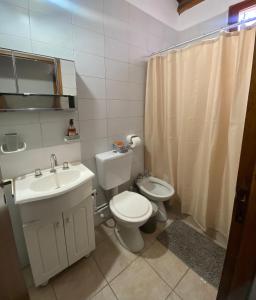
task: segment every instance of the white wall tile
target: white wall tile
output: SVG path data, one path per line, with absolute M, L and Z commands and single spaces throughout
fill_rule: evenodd
M 132 134 L 137 132 L 142 131 L 143 125 L 143 118 L 135 118 L 131 117 L 133 118 L 116 118 L 108 119 L 108 136 L 110 137 L 119 136 L 117 135 L 127 136 L 128 134 Z
M 124 100 L 129 99 L 130 92 L 129 87 L 130 89 L 130 86 L 128 82 L 115 81 L 111 80 L 106 80 L 106 98 L 109 99 L 115 99 Z
M 101 138 L 105 138 L 107 135 L 107 120 L 105 119 L 103 120 L 94 120 L 80 121 L 80 130 L 81 138 L 82 142 L 87 142 L 85 141 Z
M 129 8 L 130 6 L 127 1 L 119 0 L 104 0 L 104 15 L 110 18 L 118 19 L 124 21 L 128 22 L 129 18 Z
M 104 28 L 105 36 L 110 37 L 110 38 L 125 42 L 127 42 L 127 37 L 129 36 L 130 28 L 128 23 L 123 21 L 111 18 L 110 18 L 106 16 L 104 20 Z
M 129 81 L 132 82 L 136 83 L 140 83 L 144 84 L 145 83 L 146 71 L 146 67 L 144 66 L 129 64 Z
M 26 38 L 19 37 L 14 35 L 5 34 L 1 34 L 0 32 L 0 44 L 2 48 L 4 48 L 22 51 L 27 52 L 32 52 L 31 43 L 30 39 Z
M 75 26 L 73 27 L 74 33 L 74 49 L 90 53 L 95 55 L 104 56 L 104 36 L 95 32 L 83 28 L 81 27 Z
M 0 33 L 5 34 L 11 35 L 15 35 L 21 37 L 29 38 L 29 17 L 28 10 L 24 8 L 16 6 L 9 4 L 6 2 L 1 2 L 0 5 L 0 21 L 1 19 Z
M 72 25 L 70 21 L 66 19 L 66 16 L 56 14 L 56 15 L 49 14 L 39 11 L 35 11 L 31 10 L 30 13 L 31 35 L 32 40 L 37 41 L 48 43 L 53 43 L 57 44 L 59 43 L 63 43 L 67 45 L 72 43 Z
M 113 39 L 107 38 L 105 38 L 105 57 L 108 58 L 117 60 L 125 62 L 128 62 L 129 52 L 128 44 L 123 42 L 118 41 Z
M 113 60 L 107 59 L 105 59 L 106 71 L 106 78 L 109 79 L 123 81 L 128 81 L 129 76 L 128 63 L 121 62 Z
M 144 100 L 145 96 L 145 86 L 144 84 L 130 83 L 129 86 L 129 98 L 127 99 L 136 100 Z
M 95 153 L 109 150 L 114 139 L 123 138 L 130 133 L 143 134 L 144 95 L 145 85 L 145 65 L 151 49 L 177 40 L 176 32 L 152 19 L 124 0 L 83 0 L 61 1 L 17 0 L 0 1 L 0 46 L 27 52 L 73 60 L 75 59 L 77 74 L 78 95 L 77 100 L 79 113 L 56 112 L 26 113 L 4 114 L 0 116 L 0 140 L 5 131 L 15 131 L 21 134 L 31 150 L 16 155 L 6 156 L 0 155 L 0 163 L 4 171 L 4 176 L 18 175 L 33 171 L 37 167 L 45 168 L 49 166 L 49 158 L 51 153 L 56 153 L 58 162 L 80 160 L 82 151 L 82 159 L 91 170 L 96 172 L 95 161 Z M 67 129 L 70 117 L 75 119 L 75 126 L 81 135 L 82 143 L 72 144 L 63 144 L 63 136 Z M 143 171 L 143 150 L 135 154 L 132 169 L 132 177 Z M 93 184 L 98 188 L 96 177 Z M 68 80 L 67 73 L 62 75 Z
M 145 65 L 148 59 L 147 55 L 151 54 L 149 53 L 151 52 L 144 49 L 140 48 L 133 45 L 129 45 L 129 62 L 132 64 L 136 64 Z
M 103 78 L 105 77 L 105 67 L 104 58 L 99 56 L 88 54 L 83 52 L 75 51 L 74 55 L 75 59 L 76 70 L 78 74 L 88 76 L 93 76 Z
M 149 27 L 149 21 L 150 17 L 145 13 L 134 6 L 130 5 L 129 10 L 129 23 L 131 27 L 145 33 L 148 33 Z
M 81 76 L 77 76 L 77 80 L 78 96 L 79 98 L 88 99 L 105 99 L 106 95 L 105 90 L 105 79 Z
M 82 159 L 83 161 L 91 159 L 94 159 L 96 154 L 108 151 L 109 149 L 108 144 L 108 140 L 105 138 L 101 139 L 90 140 L 85 143 L 82 143 Z
M 10 125 L 5 125 L 0 127 L 0 144 L 4 144 L 4 134 L 9 133 L 16 133 L 21 137 L 19 138 L 27 144 L 27 149 L 41 148 L 42 146 L 41 130 L 40 125 L 39 123 L 34 123 L 33 125 L 29 124 L 19 125 L 14 124 Z
M 143 116 L 144 112 L 144 103 L 141 101 L 126 101 L 114 100 L 110 100 L 108 101 L 107 102 L 107 108 L 108 118 L 112 118 L 131 117 L 139 117 Z
M 28 8 L 29 4 L 29 0 L 1 0 L 1 2 L 6 2 L 6 3 L 14 5 L 19 7 Z
M 78 101 L 79 119 L 80 121 L 96 119 L 104 119 L 107 117 L 106 108 L 106 101 L 104 100 L 91 100 L 79 99 Z
M 7 112 L 5 113 L 1 113 L 0 118 L 0 127 L 3 126 L 14 125 L 12 124 L 19 125 L 30 124 L 39 123 L 39 113 L 33 112 Z
M 74 59 L 73 50 L 70 48 L 66 48 L 66 42 L 64 46 L 61 42 L 61 44 L 47 43 L 35 41 L 31 40 L 32 48 L 33 53 L 37 54 L 42 55 L 57 57 L 65 59 L 69 59 L 73 60 Z
M 73 2 L 74 8 L 72 11 L 73 15 L 72 16 L 72 21 L 75 25 L 87 28 L 89 29 L 103 34 L 104 30 L 103 29 L 103 0 L 74 0 Z
M 66 8 L 65 6 L 61 5 L 56 1 L 36 0 L 29 0 L 29 7 L 31 11 L 35 11 L 50 15 L 54 20 L 55 16 L 62 17 L 62 20 L 65 21 L 71 22 L 72 18 L 71 17 L 71 10 L 67 9 Z

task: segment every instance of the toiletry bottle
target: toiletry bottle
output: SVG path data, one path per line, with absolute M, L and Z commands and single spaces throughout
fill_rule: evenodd
M 70 119 L 69 124 L 67 135 L 70 136 L 75 136 L 76 134 L 76 128 L 74 127 L 74 123 L 73 119 Z

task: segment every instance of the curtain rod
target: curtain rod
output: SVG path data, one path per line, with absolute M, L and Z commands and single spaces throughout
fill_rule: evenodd
M 174 49 L 185 45 L 212 35 L 219 32 L 226 30 L 231 29 L 240 25 L 243 25 L 247 23 L 252 21 L 256 21 L 256 18 L 249 18 L 251 19 L 243 20 L 243 21 L 232 24 L 210 32 L 197 37 L 177 44 L 172 46 L 153 53 L 151 55 L 147 56 L 148 58 L 162 53 L 167 52 Z

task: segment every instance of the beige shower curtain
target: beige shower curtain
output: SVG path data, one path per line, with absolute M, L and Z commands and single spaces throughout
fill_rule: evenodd
M 166 55 L 151 58 L 148 64 L 145 111 L 145 158 L 146 166 L 152 174 L 173 184 L 182 203 L 182 212 L 191 215 L 197 223 L 205 229 L 214 229 L 227 237 L 229 232 L 232 212 L 246 110 L 248 97 L 255 37 L 255 29 L 249 29 L 233 33 L 222 33 L 219 38 L 202 42 L 184 49 L 173 51 Z

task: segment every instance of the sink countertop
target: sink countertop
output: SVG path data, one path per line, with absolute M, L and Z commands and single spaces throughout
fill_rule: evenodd
M 21 204 L 47 199 L 58 196 L 64 194 L 73 190 L 92 179 L 96 175 L 81 163 L 75 163 L 69 163 L 69 169 L 63 170 L 62 166 L 55 167 L 57 173 L 50 173 L 50 169 L 46 169 L 42 170 L 42 176 L 38 177 L 35 177 L 34 172 L 16 178 L 14 182 L 15 186 L 15 204 Z

